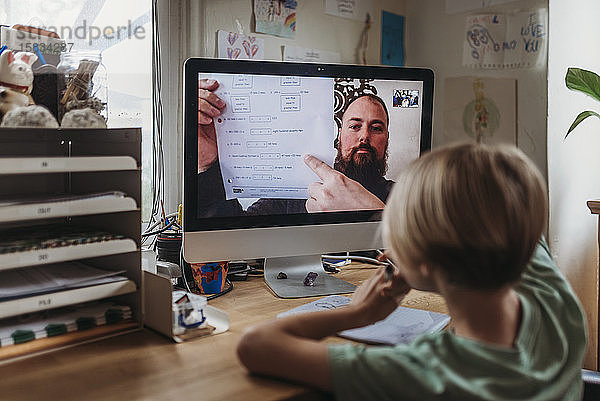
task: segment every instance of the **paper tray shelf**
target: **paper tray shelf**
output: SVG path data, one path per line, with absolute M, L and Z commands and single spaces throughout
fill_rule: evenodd
M 42 264 L 46 264 L 97 257 L 136 251 L 137 247 L 136 243 L 131 239 L 117 239 L 108 241 L 68 246 L 2 254 L 0 254 L 0 271 L 15 268 Z
M 83 156 L 79 157 L 21 157 L 17 158 L 9 157 L 0 157 L 0 174 L 25 174 L 48 173 L 75 172 L 108 171 L 129 170 L 133 170 L 137 169 L 137 164 L 135 158 L 128 156 Z
M 0 205 L 0 222 L 24 221 L 29 220 L 95 214 L 110 213 L 136 210 L 137 205 L 134 199 L 130 197 L 122 197 L 118 198 L 100 198 L 80 199 L 65 201 L 44 202 L 21 204 L 17 204 L 5 206 Z
M 124 280 L 110 283 L 96 285 L 88 287 L 62 291 L 5 301 L 0 303 L 0 319 L 54 308 L 106 298 L 131 293 L 137 290 L 136 284 L 130 280 Z

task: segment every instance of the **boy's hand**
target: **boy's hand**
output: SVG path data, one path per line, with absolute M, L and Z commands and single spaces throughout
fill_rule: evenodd
M 220 86 L 218 82 L 214 80 L 204 79 L 199 80 L 198 105 L 198 172 L 204 172 L 217 158 L 218 154 L 215 128 L 213 119 L 219 116 L 226 105 L 225 102 L 212 92 Z
M 358 287 L 352 297 L 351 305 L 359 309 L 362 317 L 365 319 L 365 326 L 384 319 L 396 309 L 406 294 L 410 291 L 410 287 L 404 279 L 398 269 L 394 269 L 394 273 L 391 280 L 387 281 L 385 266 L 378 269 L 376 273 Z

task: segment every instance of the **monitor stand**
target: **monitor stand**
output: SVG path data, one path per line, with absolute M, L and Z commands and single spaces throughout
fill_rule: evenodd
M 281 298 L 296 298 L 328 295 L 350 293 L 354 291 L 356 286 L 331 275 L 324 270 L 321 260 L 321 255 L 308 255 L 304 256 L 297 256 L 273 258 L 266 258 L 264 266 L 264 277 L 267 284 L 276 295 Z M 304 280 L 309 272 L 314 272 L 318 274 L 313 286 L 304 285 Z M 277 278 L 280 272 L 286 273 L 287 278 Z

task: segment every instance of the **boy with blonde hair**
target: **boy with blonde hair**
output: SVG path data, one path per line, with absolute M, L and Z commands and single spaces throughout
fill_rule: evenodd
M 580 400 L 582 395 L 581 367 L 586 345 L 586 326 L 583 312 L 570 286 L 554 264 L 542 235 L 546 223 L 547 203 L 543 178 L 526 156 L 516 148 L 467 144 L 444 148 L 427 154 L 412 164 L 398 179 L 383 213 L 383 236 L 388 255 L 396 267 L 393 279 L 387 282 L 382 268 L 357 289 L 349 306 L 333 310 L 286 317 L 258 325 L 245 333 L 238 347 L 240 361 L 252 372 L 285 378 L 311 385 L 332 393 L 339 399 L 366 400 Z M 452 329 L 419 337 L 410 344 L 378 347 L 350 344 L 327 344 L 319 340 L 344 330 L 368 325 L 387 317 L 411 288 L 439 293 L 445 299 L 452 321 Z

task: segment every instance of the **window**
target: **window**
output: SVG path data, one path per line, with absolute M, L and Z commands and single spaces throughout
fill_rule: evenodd
M 68 43 L 65 52 L 71 52 L 93 50 L 101 52 L 103 64 L 107 73 L 108 99 L 108 127 L 142 127 L 142 212 L 143 220 L 148 220 L 152 204 L 152 129 L 153 125 L 152 102 L 152 0 L 137 0 L 133 1 L 111 0 L 0 0 L 0 24 L 10 26 L 17 24 L 33 26 L 53 31 Z M 0 36 L 0 46 L 3 44 Z

